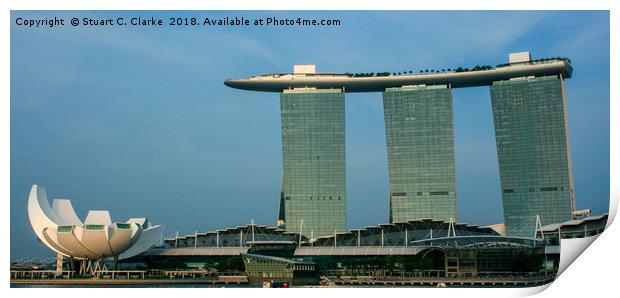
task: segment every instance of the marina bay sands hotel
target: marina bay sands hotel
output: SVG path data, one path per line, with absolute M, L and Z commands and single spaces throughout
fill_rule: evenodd
M 569 59 L 555 58 L 532 60 L 528 51 L 509 54 L 509 62 L 499 66 L 425 72 L 420 74 L 406 73 L 351 74 L 317 73 L 314 65 L 295 65 L 293 73 L 260 75 L 244 79 L 224 81 L 227 86 L 239 89 L 280 93 L 281 121 L 283 156 L 283 173 L 278 225 L 298 233 L 302 224 L 304 236 L 332 235 L 346 230 L 345 141 L 345 92 L 382 92 L 389 167 L 389 223 L 426 218 L 441 220 L 457 220 L 452 88 L 490 86 L 491 100 L 499 165 L 506 235 L 531 237 L 535 232 L 538 218 L 542 226 L 571 220 L 576 217 L 567 120 L 567 99 L 564 80 L 571 77 L 572 67 Z

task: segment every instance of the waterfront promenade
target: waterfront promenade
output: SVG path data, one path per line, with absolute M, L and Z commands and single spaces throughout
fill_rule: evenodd
M 243 275 L 229 276 L 215 276 L 205 271 L 166 271 L 159 277 L 150 276 L 144 271 L 135 270 L 123 271 L 113 271 L 109 270 L 94 277 L 75 278 L 71 272 L 66 272 L 61 275 L 54 275 L 55 271 L 11 271 L 11 286 L 56 286 L 60 287 L 87 286 L 119 286 L 123 287 L 148 286 L 162 286 L 167 287 L 208 285 L 225 287 L 250 286 L 247 277 Z M 552 282 L 555 275 L 533 275 L 528 277 L 506 276 L 484 277 L 408 277 L 386 276 L 345 276 L 328 278 L 331 287 L 432 287 L 443 285 L 450 287 L 520 287 L 537 286 Z

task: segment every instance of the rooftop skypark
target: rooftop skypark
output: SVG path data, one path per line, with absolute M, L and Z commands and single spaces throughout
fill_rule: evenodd
M 488 65 L 477 65 L 471 68 L 462 67 L 434 69 L 410 70 L 398 72 L 340 73 L 317 73 L 314 65 L 302 66 L 292 73 L 276 73 L 252 76 L 245 79 L 225 80 L 225 85 L 234 88 L 254 91 L 281 92 L 286 89 L 301 88 L 316 88 L 320 89 L 341 88 L 346 92 L 382 92 L 389 88 L 411 85 L 448 85 L 452 88 L 484 86 L 490 86 L 493 82 L 522 77 L 536 77 L 560 75 L 564 78 L 570 78 L 573 70 L 570 59 L 559 57 L 545 58 L 532 60 L 528 57 L 512 57 L 509 63 L 499 64 L 495 67 Z

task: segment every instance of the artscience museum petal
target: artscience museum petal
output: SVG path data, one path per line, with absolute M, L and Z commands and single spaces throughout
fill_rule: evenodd
M 69 199 L 54 199 L 51 205 L 47 197 L 45 188 L 33 184 L 30 192 L 28 204 L 28 212 L 31 225 L 39 240 L 52 250 L 66 257 L 81 259 L 98 260 L 108 258 L 125 259 L 143 252 L 155 246 L 163 233 L 163 225 L 152 226 L 146 218 L 132 218 L 124 222 L 112 222 L 110 214 L 107 210 L 90 210 L 83 222 L 75 212 Z

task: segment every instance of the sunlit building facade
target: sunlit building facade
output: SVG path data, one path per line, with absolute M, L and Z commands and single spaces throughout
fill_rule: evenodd
M 456 208 L 455 161 L 454 149 L 452 91 L 446 84 L 435 86 L 416 86 L 386 89 L 383 95 L 384 112 L 389 168 L 389 214 L 390 222 L 395 222 L 426 218 L 438 220 L 456 220 L 457 213 Z
M 544 77 L 516 79 L 494 82 L 490 89 L 501 183 L 504 214 L 507 235 L 532 237 L 535 233 L 537 214 L 544 225 L 571 220 L 574 209 L 574 195 L 568 136 L 566 101 L 564 82 L 560 76 L 548 76 Z
M 283 91 L 281 95 L 281 117 L 283 160 L 283 173 L 279 223 L 288 231 L 293 231 L 308 236 L 318 236 L 331 234 L 345 230 L 346 221 L 345 152 L 345 110 L 344 93 L 339 89 L 292 89 Z

